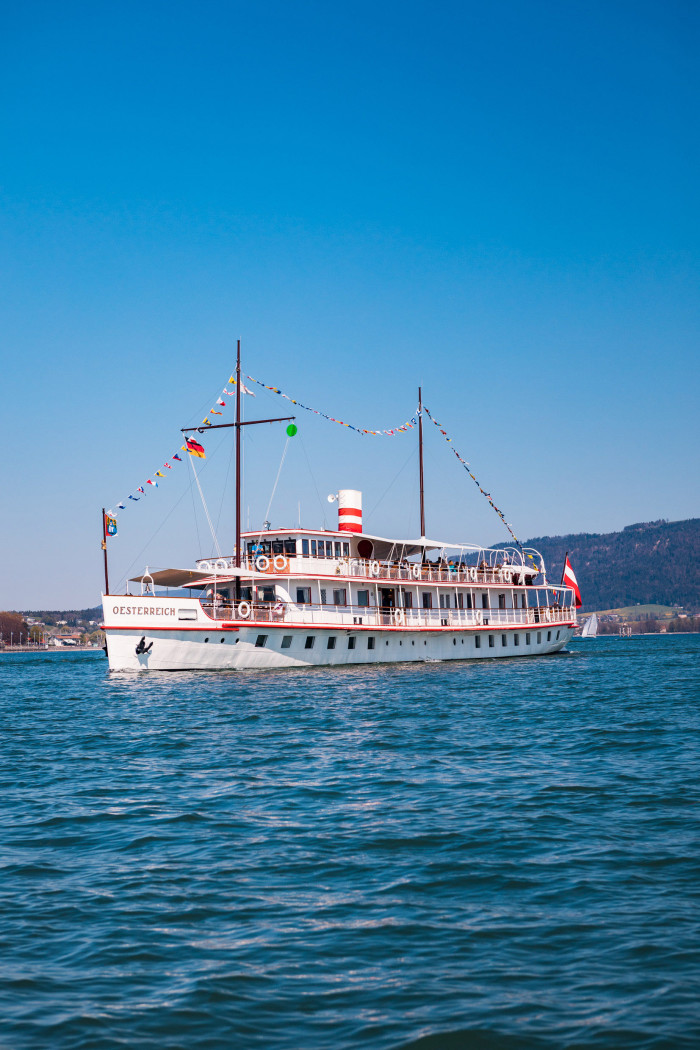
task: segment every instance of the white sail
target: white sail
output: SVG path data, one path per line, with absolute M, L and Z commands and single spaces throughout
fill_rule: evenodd
M 598 629 L 598 621 L 597 616 L 594 612 L 585 622 L 582 629 L 581 637 L 596 637 Z

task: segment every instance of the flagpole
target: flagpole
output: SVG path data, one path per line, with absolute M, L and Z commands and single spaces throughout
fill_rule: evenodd
M 419 492 L 420 514 L 420 528 L 421 538 L 425 538 L 425 520 L 424 497 L 424 479 L 423 456 L 423 436 L 422 413 L 422 390 L 419 386 L 418 397 L 418 418 L 419 440 Z
M 236 457 L 236 493 L 235 526 L 236 531 L 235 542 L 235 562 L 236 568 L 240 569 L 241 565 L 241 441 L 241 375 L 240 352 L 240 338 L 237 343 L 236 382 L 236 443 L 235 447 Z M 240 575 L 237 574 L 235 584 L 236 601 L 240 601 L 240 591 L 241 593 Z
M 103 535 L 101 547 L 102 547 L 104 558 L 105 593 L 105 594 L 109 595 L 108 563 L 107 548 L 106 515 L 105 507 L 102 508 L 102 527 Z
M 563 585 L 564 581 L 564 577 L 566 569 L 566 565 L 568 557 L 568 551 L 566 551 L 565 556 L 564 564 L 562 569 L 562 573 L 560 582 L 560 586 Z

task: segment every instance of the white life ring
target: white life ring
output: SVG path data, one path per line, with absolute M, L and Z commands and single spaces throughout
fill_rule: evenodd
M 278 572 L 282 572 L 286 570 L 288 566 L 288 560 L 284 555 L 276 554 L 273 560 L 274 569 Z
M 380 565 L 378 561 L 374 560 L 369 562 L 369 569 L 370 575 L 375 576 L 379 576 L 380 569 Z
M 250 603 L 246 600 L 242 600 L 239 604 L 237 610 L 238 617 L 242 619 L 246 619 L 250 617 L 251 612 L 251 608 Z
M 475 620 L 478 625 L 481 625 L 483 622 L 483 615 L 481 611 L 482 610 L 476 610 L 475 613 Z
M 502 576 L 504 581 L 510 583 L 512 580 L 513 574 L 512 570 L 508 567 L 503 567 L 501 571 L 502 571 Z
M 401 625 L 405 623 L 405 616 L 403 608 L 395 608 L 393 611 L 393 618 L 396 625 Z
M 199 564 L 199 569 L 204 572 L 212 572 L 212 566 L 209 561 L 201 561 Z
M 214 570 L 217 572 L 225 572 L 228 568 L 227 562 L 223 559 L 217 559 L 214 564 Z
M 421 573 L 421 567 L 419 563 L 413 563 L 412 568 L 412 574 L 415 579 L 420 579 Z
M 477 581 L 477 570 L 475 566 L 471 566 L 469 570 L 469 577 L 472 583 Z
M 257 571 L 262 572 L 269 572 L 270 566 L 270 561 L 269 557 L 263 554 L 256 557 L 254 564 Z

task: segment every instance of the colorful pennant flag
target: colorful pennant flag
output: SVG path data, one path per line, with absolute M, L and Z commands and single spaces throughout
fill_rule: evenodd
M 182 450 L 197 458 L 206 458 L 205 451 L 202 445 L 194 439 L 185 438 L 186 445 L 182 446 Z

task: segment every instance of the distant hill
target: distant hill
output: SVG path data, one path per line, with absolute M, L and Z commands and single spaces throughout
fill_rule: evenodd
M 662 520 L 631 525 L 618 532 L 606 534 L 579 534 L 550 537 L 538 537 L 527 540 L 523 545 L 534 547 L 544 555 L 550 582 L 558 582 L 567 550 L 578 580 L 585 609 L 596 610 L 650 604 L 681 606 L 690 611 L 700 610 L 700 518 L 674 522 Z

